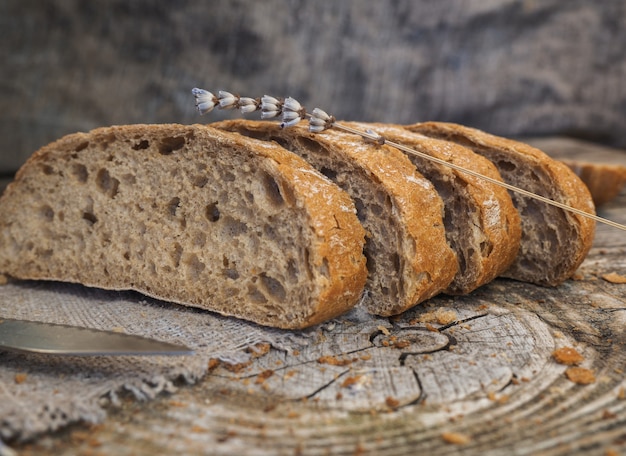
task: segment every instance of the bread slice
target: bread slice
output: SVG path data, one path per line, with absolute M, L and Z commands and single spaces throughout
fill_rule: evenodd
M 133 290 L 155 297 L 281 328 L 303 328 L 336 316 L 353 307 L 360 299 L 367 274 L 363 249 L 365 233 L 356 216 L 354 204 L 344 192 L 297 156 L 276 145 L 199 125 L 139 125 L 103 128 L 65 137 L 37 151 L 18 172 L 0 200 L 0 271 L 16 278 L 68 281 L 106 289 Z
M 521 232 L 520 218 L 507 191 L 503 188 L 467 174 L 418 156 L 406 154 L 421 173 L 432 182 L 444 202 L 444 222 L 447 241 L 457 255 L 459 269 L 453 281 L 445 292 L 451 294 L 465 294 L 492 280 L 507 270 L 516 258 L 520 244 Z M 431 156 L 447 161 L 501 181 L 500 174 L 490 161 L 466 148 L 450 142 L 434 139 L 408 131 L 400 126 L 384 124 L 342 123 L 363 131 L 370 129 L 390 140 Z
M 595 229 L 595 221 L 513 192 L 511 196 L 521 216 L 522 226 L 522 237 L 519 255 L 511 267 L 503 276 L 547 286 L 556 286 L 574 274 L 591 247 Z M 594 215 L 595 210 L 589 191 L 578 177 L 565 165 L 552 159 L 541 151 L 525 144 L 496 136 L 471 128 L 449 123 L 428 122 L 407 126 L 408 130 L 429 136 L 454 142 L 470 148 L 475 152 L 487 158 L 495 164 L 505 182 Z
M 301 156 L 346 191 L 356 202 L 357 214 L 367 232 L 365 254 L 367 258 L 369 299 L 365 303 L 369 312 L 385 316 L 395 315 L 439 293 L 447 287 L 456 274 L 457 266 L 455 255 L 446 242 L 442 218 L 443 210 L 442 202 L 431 183 L 418 173 L 412 163 L 396 149 L 365 143 L 361 137 L 333 130 L 317 134 L 310 133 L 304 125 L 282 129 L 274 122 L 234 120 L 211 124 L 215 127 L 278 143 Z

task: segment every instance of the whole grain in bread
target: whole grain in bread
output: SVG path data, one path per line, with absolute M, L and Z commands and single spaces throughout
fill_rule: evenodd
M 334 317 L 353 307 L 359 301 L 366 278 L 365 259 L 362 253 L 365 233 L 355 214 L 354 204 L 344 192 L 297 156 L 276 145 L 204 126 L 158 125 L 137 125 L 105 128 L 69 135 L 39 150 L 25 163 L 0 200 L 0 271 L 17 278 L 68 281 L 108 289 L 134 289 L 151 296 L 283 328 L 302 328 Z
M 456 253 L 459 269 L 453 281 L 445 292 L 451 294 L 465 294 L 492 280 L 509 268 L 517 256 L 521 235 L 520 217 L 507 191 L 503 188 L 471 175 L 434 162 L 416 155 L 406 154 L 421 173 L 432 182 L 444 201 L 444 220 L 447 241 Z M 349 122 L 342 122 L 342 124 L 365 131 L 369 128 L 391 141 L 501 181 L 500 174 L 490 161 L 466 148 L 450 142 L 434 139 L 408 131 L 400 126 Z
M 234 120 L 212 124 L 213 126 L 264 140 L 275 141 L 301 156 L 343 188 L 356 201 L 357 213 L 368 234 L 365 251 L 369 273 L 367 287 L 370 297 L 365 303 L 369 312 L 387 316 L 397 314 L 429 298 L 447 288 L 457 271 L 457 262 L 454 253 L 446 243 L 442 218 L 443 208 L 441 199 L 430 182 L 420 175 L 405 155 L 393 148 L 365 143 L 359 136 L 332 130 L 317 134 L 311 133 L 303 125 L 283 129 L 275 122 Z
M 514 192 L 510 194 L 520 214 L 522 225 L 522 239 L 518 257 L 511 267 L 503 276 L 542 285 L 555 286 L 572 276 L 585 257 L 591 247 L 595 229 L 595 220 L 543 203 Z M 595 210 L 591 196 L 582 181 L 564 164 L 552 159 L 540 150 L 519 142 L 492 135 L 472 128 L 450 123 L 426 122 L 404 127 L 430 137 L 451 141 L 469 148 L 493 162 L 496 166 L 505 182 L 594 215 Z

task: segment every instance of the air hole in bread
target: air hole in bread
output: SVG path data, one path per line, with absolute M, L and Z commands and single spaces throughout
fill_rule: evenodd
M 223 225 L 222 224 L 222 229 L 225 234 L 230 237 L 235 237 L 244 234 L 248 231 L 248 227 L 246 223 L 240 221 L 233 218 L 229 216 L 225 216 L 222 221 Z
M 208 183 L 208 177 L 204 175 L 196 175 L 192 180 L 192 184 L 197 187 L 202 188 Z
M 136 176 L 130 173 L 127 173 L 121 176 L 122 183 L 129 185 L 134 185 L 136 182 Z
M 318 155 L 316 154 L 329 155 L 329 151 L 318 142 L 314 140 L 308 138 L 302 137 L 298 139 L 298 142 L 302 148 L 309 151 L 313 154 Z
M 374 216 L 378 217 L 382 216 L 384 209 L 380 205 L 376 204 L 371 204 L 370 206 L 370 210 Z
M 394 252 L 391 256 L 391 262 L 393 266 L 395 271 L 400 271 L 401 269 L 401 260 L 399 254 L 396 252 Z
M 502 172 L 513 172 L 517 169 L 517 165 L 515 163 L 507 161 L 498 161 L 496 164 L 497 168 Z
M 324 276 L 325 277 L 330 277 L 330 272 L 328 259 L 324 257 L 321 265 L 320 268 L 320 274 Z
M 52 249 L 44 249 L 37 252 L 37 256 L 41 258 L 51 258 L 53 254 L 54 253 Z
M 363 201 L 359 198 L 354 197 L 354 201 L 357 213 L 357 216 L 360 222 L 364 222 L 366 219 L 366 207 Z
M 173 262 L 175 268 L 178 268 L 180 265 L 180 261 L 183 253 L 183 249 L 181 245 L 177 242 L 173 245 L 172 251 L 170 252 L 170 256 Z
M 84 141 L 76 146 L 74 150 L 76 151 L 74 152 L 79 152 L 85 149 L 89 146 L 89 142 L 88 141 Z
M 263 287 L 273 298 L 283 302 L 286 297 L 286 293 L 285 289 L 280 281 L 264 273 L 260 275 L 261 283 Z
M 235 174 L 232 173 L 228 171 L 224 171 L 221 175 L 221 180 L 225 182 L 233 182 L 237 179 L 235 175 Z
M 205 215 L 207 219 L 211 222 L 217 222 L 220 218 L 220 212 L 218 208 L 218 202 L 215 202 L 206 206 Z
M 178 209 L 180 205 L 180 201 L 181 201 L 179 197 L 173 197 L 169 202 L 167 206 L 167 210 L 170 216 L 175 217 Z
M 364 249 L 364 255 L 366 258 L 366 267 L 368 271 L 373 275 L 376 271 L 376 263 L 374 259 L 374 255 L 372 254 L 372 250 L 371 248 L 368 248 Z M 366 244 L 371 244 L 366 241 Z
M 88 222 L 90 226 L 94 225 L 98 220 L 96 216 L 91 212 L 83 212 L 82 217 L 84 220 Z
M 280 137 L 274 136 L 269 137 L 268 139 L 275 142 L 279 145 L 288 150 L 289 150 L 290 146 L 289 141 L 286 140 Z M 258 139 L 265 139 L 263 136 L 265 135 L 261 135 Z
M 197 281 L 202 273 L 207 266 L 199 260 L 196 254 L 189 254 L 183 261 L 186 266 L 188 275 L 193 281 Z
M 183 148 L 186 142 L 184 137 L 166 137 L 161 139 L 161 141 L 158 146 L 158 150 L 160 154 L 164 155 L 168 155 L 174 152 Z
M 267 303 L 267 299 L 259 289 L 255 286 L 249 283 L 248 288 L 248 297 L 252 303 L 256 304 L 260 304 Z
M 320 171 L 323 175 L 327 177 L 331 180 L 335 180 L 337 176 L 337 172 L 335 170 L 324 167 L 323 166 L 320 170 Z
M 263 187 L 265 194 L 266 198 L 275 206 L 282 206 L 284 203 L 284 199 L 280 191 L 279 185 L 273 177 L 267 174 L 263 177 Z
M 130 252 L 126 251 L 125 253 L 124 251 L 123 258 L 128 261 L 130 260 Z
M 54 169 L 49 165 L 42 165 L 41 167 L 43 174 L 47 175 L 51 175 L 54 174 Z
M 42 218 L 47 221 L 52 221 L 54 217 L 54 211 L 49 205 L 45 205 L 40 208 L 39 213 Z
M 275 227 L 273 225 L 269 224 L 265 224 L 263 228 L 263 233 L 265 237 L 269 240 L 273 241 L 277 239 L 278 238 Z
M 298 271 L 299 273 L 295 260 L 292 258 L 288 260 L 287 265 L 287 273 L 290 279 L 292 280 L 296 280 L 298 276 Z
M 133 145 L 132 148 L 134 150 L 144 150 L 148 148 L 149 148 L 150 144 L 149 141 L 144 139 Z
M 96 184 L 99 190 L 113 199 L 118 192 L 119 180 L 111 176 L 109 172 L 106 168 L 102 168 L 97 172 L 96 179 Z
M 233 280 L 237 280 L 240 276 L 239 272 L 235 269 L 231 268 L 228 268 L 223 271 L 224 276 L 228 278 Z
M 487 241 L 484 241 L 480 243 L 480 247 L 481 251 L 483 257 L 489 256 L 491 253 L 493 249 L 493 245 L 492 243 Z
M 75 163 L 72 167 L 71 173 L 79 182 L 84 183 L 87 181 L 88 177 L 88 171 L 85 165 L 79 163 Z

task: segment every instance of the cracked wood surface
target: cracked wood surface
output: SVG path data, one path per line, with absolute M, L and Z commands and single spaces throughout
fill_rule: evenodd
M 439 296 L 397 318 L 370 318 L 356 312 L 316 328 L 307 347 L 290 353 L 266 347 L 248 365 L 232 366 L 216 363 L 209 376 L 195 386 L 181 386 L 178 392 L 145 404 L 128 400 L 120 409 L 114 409 L 106 423 L 96 426 L 79 425 L 17 448 L 23 455 L 47 450 L 56 454 L 313 454 L 599 454 L 620 454 L 626 451 L 626 335 L 626 286 L 602 279 L 608 272 L 626 276 L 626 236 L 615 228 L 599 225 L 594 246 L 575 278 L 556 288 L 544 288 L 508 280 L 497 280 L 466 297 Z M 560 347 L 573 347 L 585 358 L 578 366 L 593 374 L 593 384 L 574 384 L 566 373 L 571 366 L 557 363 L 552 354 Z M 602 216 L 626 224 L 626 191 L 599 211 Z

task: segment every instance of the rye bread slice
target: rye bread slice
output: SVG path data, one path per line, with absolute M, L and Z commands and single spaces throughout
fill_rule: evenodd
M 522 238 L 518 257 L 511 267 L 503 276 L 546 286 L 556 286 L 573 275 L 586 256 L 592 244 L 595 230 L 595 221 L 585 217 L 512 192 L 512 199 L 521 216 Z M 540 150 L 520 142 L 500 137 L 472 128 L 450 123 L 426 122 L 404 127 L 411 131 L 460 144 L 487 158 L 495 164 L 505 182 L 595 215 L 595 208 L 589 191 L 579 178 L 564 164 L 552 159 Z
M 432 182 L 444 202 L 444 220 L 447 241 L 457 255 L 459 269 L 453 281 L 445 292 L 451 294 L 466 294 L 489 282 L 507 270 L 516 258 L 519 249 L 521 234 L 520 218 L 507 191 L 503 188 L 468 174 L 415 155 L 407 154 L 420 173 Z M 457 165 L 500 181 L 500 174 L 490 161 L 466 148 L 450 142 L 434 139 L 408 131 L 400 126 L 384 124 L 356 123 L 342 123 L 364 131 L 370 129 L 390 140 L 431 156 Z
M 414 165 L 401 153 L 395 149 L 366 143 L 358 136 L 332 130 L 318 134 L 310 133 L 304 125 L 281 129 L 277 123 L 245 120 L 234 120 L 211 124 L 215 127 L 236 132 L 259 139 L 275 142 L 302 157 L 346 191 L 355 201 L 358 216 L 367 232 L 365 254 L 367 258 L 368 280 L 366 286 L 370 296 L 365 305 L 370 313 L 387 316 L 400 313 L 446 289 L 456 273 L 458 265 L 454 253 L 446 243 L 443 222 L 443 204 L 432 184 L 417 172 Z
M 344 192 L 299 157 L 274 144 L 199 125 L 136 125 L 104 128 L 67 136 L 37 151 L 20 170 L 0 200 L 0 271 L 16 278 L 67 281 L 105 289 L 136 290 L 147 295 L 281 328 L 303 328 L 342 314 L 360 300 L 366 276 L 365 259 L 362 253 L 365 233 L 356 216 L 353 202 Z

